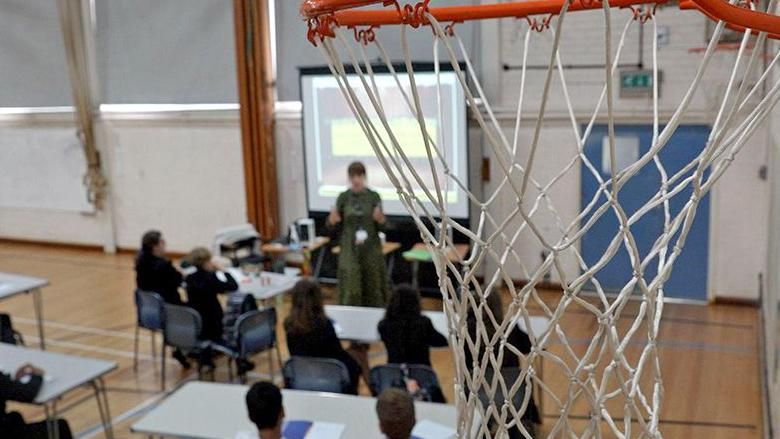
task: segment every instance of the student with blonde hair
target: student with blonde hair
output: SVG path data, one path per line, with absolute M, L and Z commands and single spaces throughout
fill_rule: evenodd
M 200 314 L 203 325 L 201 335 L 203 339 L 218 343 L 223 343 L 223 310 L 217 295 L 238 290 L 238 284 L 231 275 L 222 271 L 212 260 L 212 255 L 208 249 L 199 247 L 192 250 L 187 257 L 187 261 L 197 270 L 186 277 L 186 288 L 188 299 L 188 304 Z

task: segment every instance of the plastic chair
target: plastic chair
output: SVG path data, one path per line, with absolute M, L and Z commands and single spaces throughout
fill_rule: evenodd
M 441 390 L 436 373 L 432 368 L 426 365 L 412 364 L 388 364 L 386 365 L 376 366 L 370 370 L 369 385 L 371 389 L 372 395 L 376 396 L 380 394 L 385 390 L 389 388 L 397 388 L 406 389 L 406 380 L 411 379 L 417 381 L 421 389 L 428 393 L 424 399 L 436 402 L 445 402 Z
M 133 370 L 137 372 L 140 330 L 144 329 L 151 332 L 151 347 L 152 357 L 156 360 L 156 333 L 162 331 L 164 322 L 164 310 L 165 302 L 159 294 L 152 292 L 140 290 L 135 290 L 135 301 L 137 313 L 137 324 L 135 329 Z
M 283 369 L 281 354 L 276 335 L 277 313 L 275 308 L 270 307 L 265 309 L 250 311 L 241 315 L 237 320 L 235 326 L 235 338 L 236 342 L 235 351 L 233 358 L 236 362 L 240 358 L 246 359 L 251 355 L 263 352 L 268 350 L 269 369 L 271 376 L 274 377 L 273 353 L 270 349 L 275 349 L 279 368 Z M 244 381 L 245 376 L 241 374 L 240 378 Z
M 170 305 L 166 304 L 164 307 L 163 333 L 164 337 L 164 342 L 162 348 L 162 390 L 165 391 L 165 383 L 166 347 L 169 346 L 176 348 L 184 352 L 197 352 L 209 346 L 210 342 L 201 340 L 200 336 L 202 328 L 202 322 L 201 317 L 198 312 L 186 306 Z
M 286 388 L 298 390 L 315 391 L 335 393 L 349 393 L 350 379 L 348 368 L 341 362 L 330 358 L 324 358 L 293 356 L 284 364 L 283 371 Z

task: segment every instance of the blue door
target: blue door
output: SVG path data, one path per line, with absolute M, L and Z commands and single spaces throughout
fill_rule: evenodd
M 671 276 L 663 286 L 666 297 L 700 300 L 707 300 L 708 239 L 710 202 L 708 194 L 699 204 L 697 213 L 680 257 L 676 260 Z M 669 176 L 676 174 L 700 154 L 706 143 L 711 128 L 701 125 L 681 125 L 660 154 L 660 158 Z M 650 162 L 619 191 L 619 200 L 628 217 L 648 202 L 660 188 L 661 176 L 654 163 Z M 650 149 L 652 138 L 652 126 L 646 125 L 615 125 L 616 141 L 616 164 L 618 171 L 635 161 Z M 618 231 L 618 220 L 610 208 L 581 239 L 581 253 L 589 267 L 599 260 Z M 619 292 L 631 278 L 633 272 L 627 250 L 621 244 L 621 248 L 611 261 L 596 274 L 596 278 L 607 292 Z M 631 227 L 641 258 L 645 257 L 664 228 L 664 214 L 662 205 L 647 213 Z M 585 153 L 604 181 L 611 177 L 606 125 L 596 125 L 585 145 Z M 592 200 L 599 186 L 591 171 L 583 164 L 581 170 L 581 208 L 585 208 Z M 672 218 L 679 213 L 691 196 L 692 190 L 688 186 L 670 200 L 670 209 Z M 645 269 L 645 279 L 649 282 L 657 272 L 657 256 Z M 607 200 L 602 193 L 598 201 L 599 206 Z M 580 222 L 584 224 L 589 220 L 590 214 Z

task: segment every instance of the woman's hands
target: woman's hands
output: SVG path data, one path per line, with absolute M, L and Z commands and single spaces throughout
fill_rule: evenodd
M 382 223 L 383 225 L 386 220 L 386 218 L 380 206 L 375 206 L 373 212 L 373 217 L 374 221 L 381 225 Z
M 342 221 L 342 218 L 340 214 L 336 208 L 333 208 L 330 213 L 327 220 L 329 225 L 334 226 L 338 224 Z

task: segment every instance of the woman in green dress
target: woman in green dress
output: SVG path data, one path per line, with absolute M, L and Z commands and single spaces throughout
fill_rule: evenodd
M 339 302 L 343 305 L 357 306 L 384 307 L 388 293 L 388 282 L 381 241 L 379 234 L 386 221 L 382 208 L 380 195 L 366 186 L 366 168 L 361 162 L 352 162 L 348 168 L 350 188 L 340 194 L 327 220 L 328 226 L 334 228 L 341 223 L 340 251 L 338 267 L 339 293 Z

